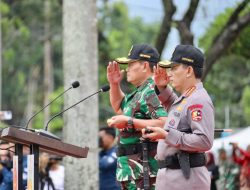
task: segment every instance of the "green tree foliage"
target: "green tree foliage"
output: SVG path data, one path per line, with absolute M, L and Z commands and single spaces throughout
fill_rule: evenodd
M 38 89 L 35 95 L 35 111 L 42 107 L 43 93 L 43 44 L 44 36 L 43 32 L 44 30 L 43 25 L 44 21 L 43 8 L 43 0 L 31 0 L 29 1 L 4 1 L 1 6 L 5 11 L 2 12 L 2 17 L 3 57 L 3 101 L 3 108 L 5 109 L 12 110 L 14 117 L 10 124 L 15 124 L 24 125 L 27 118 L 24 118 L 24 114 L 27 106 L 28 88 L 28 82 L 30 79 L 33 68 L 38 67 L 40 71 L 39 76 L 37 81 L 35 81 Z M 62 29 L 61 25 L 62 9 L 58 1 L 51 1 L 52 14 L 51 17 L 51 35 L 50 37 L 52 42 L 54 71 L 55 88 L 61 87 L 63 79 L 62 70 L 62 50 L 61 33 Z M 40 126 L 44 122 L 40 121 Z
M 250 83 L 250 78 L 249 74 L 250 70 L 250 62 L 249 60 L 250 56 L 249 52 L 250 46 L 250 25 L 242 31 L 238 38 L 232 45 L 221 59 L 217 60 L 218 63 L 214 65 L 211 71 L 206 79 L 206 86 L 209 92 L 213 99 L 215 105 L 216 115 L 216 128 L 225 128 L 225 108 L 229 105 L 230 113 L 230 127 L 244 127 L 250 124 L 244 115 L 246 115 L 246 109 L 244 109 L 246 100 L 242 101 L 243 93 L 244 89 L 248 87 Z M 200 40 L 200 46 L 207 50 L 210 46 L 214 38 L 221 29 L 225 24 L 231 13 L 232 13 L 233 9 L 227 9 L 224 14 L 219 15 L 211 25 L 207 32 Z M 247 11 L 250 11 L 249 7 Z M 242 105 L 241 102 L 244 102 Z
M 250 122 L 250 85 L 246 87 L 245 88 L 243 92 L 242 98 L 242 102 L 244 113 L 245 120 L 246 120 L 249 125 Z
M 53 132 L 57 132 L 61 130 L 63 125 L 63 122 L 62 115 L 60 115 L 54 119 L 48 126 L 49 130 Z M 55 103 L 51 104 L 50 108 L 50 112 L 52 116 L 56 115 L 58 113 L 62 110 L 64 109 L 63 106 L 63 100 L 62 98 L 58 98 Z M 39 116 L 35 118 L 34 119 L 34 128 L 39 129 L 44 127 L 43 124 L 43 119 L 44 117 L 42 113 L 36 116 Z M 50 97 L 50 101 L 51 101 L 56 98 L 59 94 L 63 92 L 63 87 L 60 87 L 52 93 Z M 41 107 L 37 108 L 40 109 L 40 108 Z
M 34 112 L 39 110 L 43 105 L 43 40 L 45 39 L 44 32 L 44 2 L 41 0 L 17 1 L 19 0 L 9 1 L 2 1 L 1 8 L 3 33 L 3 108 L 13 111 L 13 119 L 10 124 L 24 125 L 27 119 L 24 115 L 28 100 L 28 83 L 31 77 L 31 73 L 35 67 L 39 67 L 39 74 L 38 78 L 35 82 L 37 86 L 37 91 L 35 95 L 34 106 Z M 107 83 L 106 74 L 106 67 L 109 61 L 121 56 L 126 56 L 132 44 L 141 43 L 149 43 L 154 44 L 157 32 L 158 24 L 144 24 L 142 19 L 138 17 L 134 18 L 130 18 L 128 14 L 128 9 L 124 2 L 111 2 L 99 1 L 100 3 L 98 14 L 99 52 L 99 78 L 100 86 Z M 52 43 L 52 56 L 54 68 L 54 72 L 55 90 L 51 97 L 54 97 L 62 92 L 63 81 L 62 60 L 62 7 L 59 1 L 51 1 L 51 34 L 50 38 Z M 100 94 L 100 116 L 101 124 L 106 124 L 106 119 L 114 114 L 110 106 L 108 93 Z M 34 128 L 42 128 L 44 121 L 42 112 L 34 118 L 33 125 Z M 59 99 L 50 106 L 52 116 L 62 108 L 63 102 Z M 60 116 L 58 119 L 54 120 L 50 127 L 52 131 L 61 129 L 63 122 Z

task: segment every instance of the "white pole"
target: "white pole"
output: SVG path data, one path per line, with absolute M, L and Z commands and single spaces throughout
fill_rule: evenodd
M 1 14 L 1 10 L 0 12 L 0 110 L 2 110 L 2 27 Z M 0 6 L 1 4 L 1 0 L 0 1 Z
M 228 103 L 225 108 L 225 128 L 228 129 L 230 128 L 230 109 Z

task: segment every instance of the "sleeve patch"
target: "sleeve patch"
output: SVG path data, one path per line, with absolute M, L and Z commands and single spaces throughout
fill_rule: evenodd
M 191 116 L 193 121 L 198 121 L 202 120 L 202 111 L 200 110 L 195 110 L 191 112 Z
M 201 104 L 195 104 L 188 107 L 188 109 L 192 111 L 192 110 L 197 109 L 202 109 L 203 107 L 203 105 Z

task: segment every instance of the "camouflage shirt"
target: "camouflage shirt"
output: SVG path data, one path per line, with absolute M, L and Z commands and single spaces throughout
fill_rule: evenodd
M 220 176 L 218 182 L 218 189 L 221 190 L 238 190 L 239 188 L 239 181 L 240 169 L 238 165 L 229 161 L 225 161 L 223 162 L 219 162 L 219 172 Z
M 147 81 L 131 93 L 125 96 L 121 104 L 121 108 L 124 115 L 139 119 L 156 119 L 160 117 L 166 117 L 167 113 L 161 104 L 154 90 L 154 82 L 152 78 L 148 78 Z M 139 179 L 143 177 L 143 170 L 142 159 L 141 154 L 137 154 L 133 155 L 125 156 L 118 157 L 117 178 L 118 181 L 126 181 L 134 179 Z M 125 128 L 124 130 L 118 131 L 119 145 L 126 146 L 130 146 L 128 145 L 140 143 L 141 131 L 129 128 Z M 157 173 L 158 168 L 157 167 L 157 162 L 154 158 L 156 153 L 156 149 L 153 153 L 149 152 L 149 157 L 150 177 L 155 177 Z

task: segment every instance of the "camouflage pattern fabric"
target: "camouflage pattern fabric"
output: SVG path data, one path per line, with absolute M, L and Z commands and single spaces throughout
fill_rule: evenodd
M 227 161 L 219 163 L 219 170 L 220 176 L 218 182 L 218 189 L 221 190 L 239 190 L 239 179 L 240 169 L 238 165 L 229 161 Z
M 121 186 L 122 190 L 142 190 L 143 188 L 143 179 L 138 179 L 140 180 L 133 180 L 121 182 Z M 154 190 L 155 189 L 155 185 L 156 177 L 152 177 L 151 179 L 150 177 L 150 186 L 151 186 L 150 190 Z
M 139 119 L 156 119 L 160 117 L 166 117 L 167 113 L 161 104 L 154 90 L 154 83 L 152 78 L 149 78 L 145 83 L 131 93 L 126 95 L 122 102 L 121 107 L 124 115 L 132 117 Z M 117 174 L 117 180 L 121 182 L 128 181 L 132 181 L 142 179 L 143 175 L 142 154 L 136 154 L 134 155 L 124 156 L 118 157 Z M 128 146 L 132 144 L 136 144 L 140 142 L 141 133 L 132 128 L 126 128 L 118 132 L 118 144 Z M 149 153 L 149 162 L 150 174 L 149 172 L 150 177 L 156 177 L 157 172 L 158 168 L 157 166 L 157 162 L 154 158 L 156 153 L 156 149 L 155 151 Z M 133 186 L 136 183 L 134 182 L 129 184 Z

